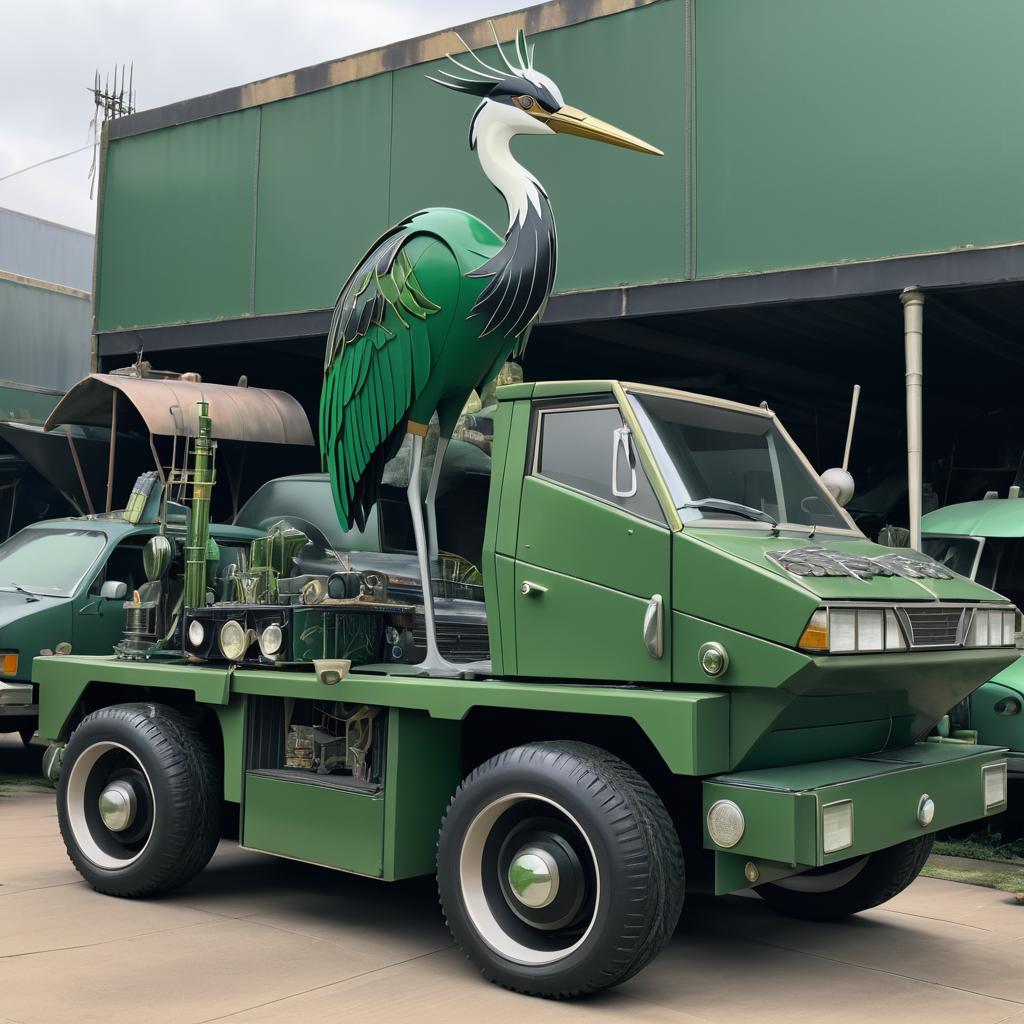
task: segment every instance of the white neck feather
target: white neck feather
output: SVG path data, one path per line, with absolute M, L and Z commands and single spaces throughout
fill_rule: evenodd
M 520 134 L 513 127 L 495 118 L 487 117 L 485 110 L 478 119 L 475 136 L 478 155 L 483 172 L 506 201 L 509 215 L 509 229 L 515 223 L 523 224 L 531 204 L 537 214 L 541 214 L 541 186 L 531 173 L 512 157 L 509 143 L 514 134 Z

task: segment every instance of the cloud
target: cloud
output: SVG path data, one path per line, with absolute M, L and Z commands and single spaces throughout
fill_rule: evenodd
M 9 1 L 1 6 L 0 65 L 0 176 L 86 144 L 93 106 L 87 90 L 97 69 L 104 75 L 117 64 L 134 62 L 139 108 L 144 109 L 219 90 L 523 6 L 522 0 L 492 0 L 482 12 L 479 0 L 446 0 L 428 5 L 420 0 L 181 0 L 35 0 L 31 3 Z M 93 231 L 96 205 L 90 200 L 87 173 L 93 156 L 88 151 L 0 183 L 0 206 Z

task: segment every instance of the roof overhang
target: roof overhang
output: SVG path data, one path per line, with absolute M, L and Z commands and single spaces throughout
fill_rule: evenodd
M 93 373 L 74 385 L 58 403 L 43 425 L 48 432 L 61 425 L 111 427 L 115 398 L 122 395 L 138 415 L 147 431 L 152 435 L 194 437 L 197 429 L 197 403 L 204 400 L 209 406 L 213 438 L 284 445 L 312 446 L 314 441 L 306 414 L 296 399 L 282 391 L 180 380 L 150 379 L 111 374 Z

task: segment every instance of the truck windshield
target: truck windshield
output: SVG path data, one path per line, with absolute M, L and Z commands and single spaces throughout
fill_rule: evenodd
M 65 597 L 71 596 L 102 552 L 106 543 L 106 535 L 99 531 L 78 529 L 62 530 L 43 528 L 31 528 L 23 530 L 0 545 L 0 590 L 9 591 L 21 590 L 32 594 Z
M 631 392 L 628 397 L 639 419 L 683 522 L 778 523 L 847 531 L 854 529 L 841 513 L 825 489 L 770 417 L 664 396 Z
M 980 538 L 960 537 L 924 536 L 922 540 L 922 551 L 958 574 L 968 578 L 972 578 L 974 566 L 981 542 Z

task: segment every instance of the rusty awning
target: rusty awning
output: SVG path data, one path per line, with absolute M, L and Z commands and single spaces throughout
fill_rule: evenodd
M 306 414 L 294 397 L 282 391 L 171 379 L 151 379 L 115 374 L 93 373 L 75 384 L 58 403 L 47 419 L 43 429 L 49 431 L 61 425 L 111 427 L 116 395 L 124 396 L 151 435 L 195 437 L 197 425 L 197 402 L 207 401 L 212 422 L 212 436 L 217 439 L 289 445 L 312 446 L 314 441 Z M 123 417 L 116 421 L 122 427 L 126 424 Z

